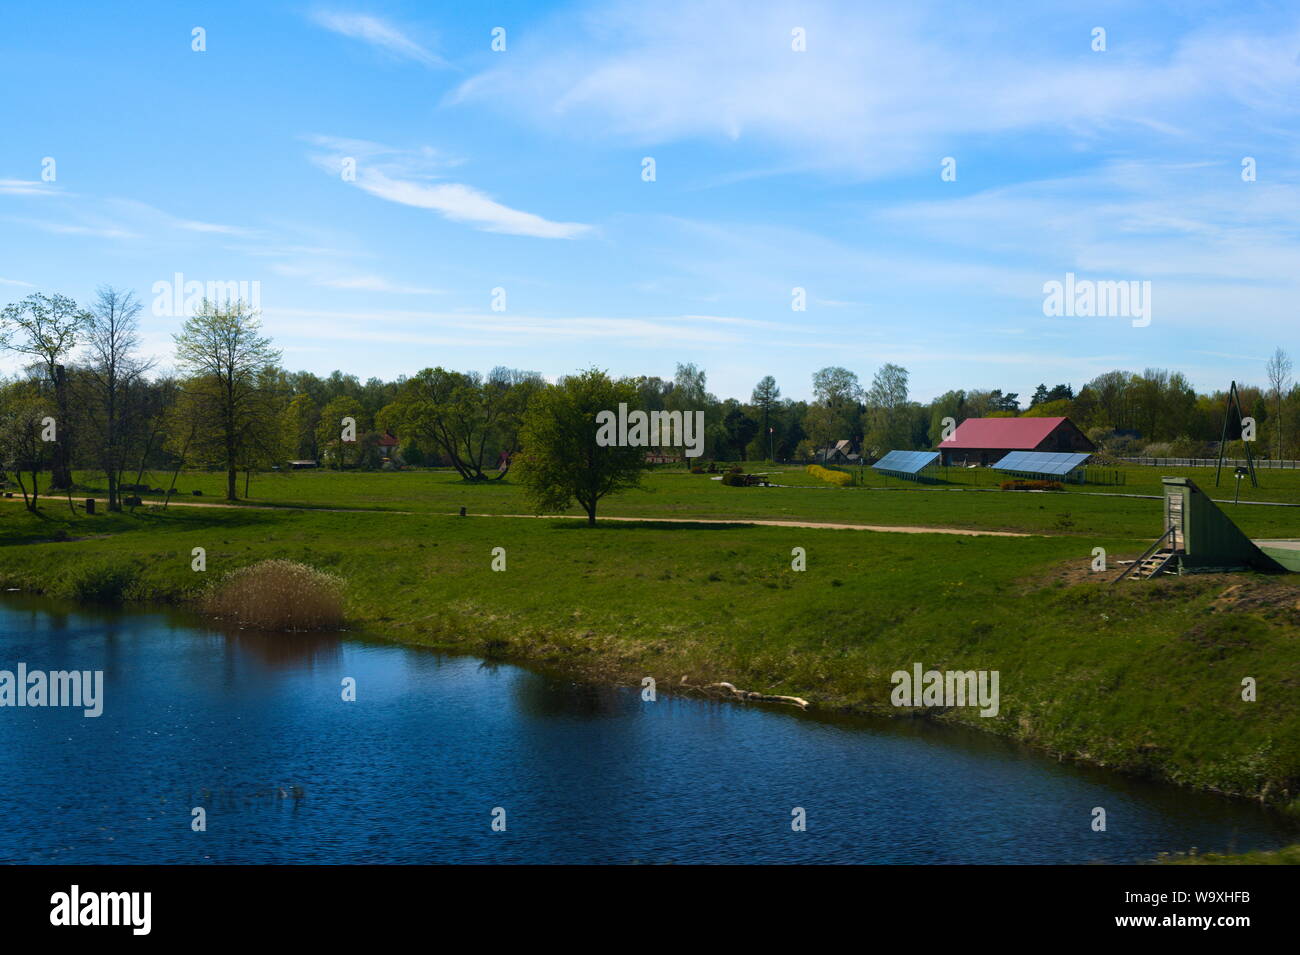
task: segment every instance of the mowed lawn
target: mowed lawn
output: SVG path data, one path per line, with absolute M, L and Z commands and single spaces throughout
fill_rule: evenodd
M 1154 540 L 1162 530 L 1160 501 L 1131 496 L 1140 493 L 1160 495 L 1160 469 L 1132 468 L 1129 486 L 1073 488 L 1062 492 L 1005 492 L 989 486 L 924 485 L 877 477 L 878 485 L 838 489 L 798 469 L 756 465 L 748 469 L 767 472 L 780 487 L 726 487 L 712 475 L 694 475 L 682 470 L 657 470 L 646 476 L 645 489 L 628 491 L 601 502 L 600 513 L 611 516 L 729 519 L 745 518 L 1017 531 L 1026 533 L 1131 539 L 1139 552 L 1141 539 Z M 469 485 L 453 471 L 372 472 L 309 471 L 258 474 L 252 479 L 248 503 L 280 506 L 355 508 L 454 515 L 463 505 L 473 514 L 531 514 L 521 487 L 508 480 Z M 1224 506 L 1242 529 L 1255 538 L 1300 537 L 1300 508 L 1241 504 Z M 211 472 L 184 472 L 178 480 L 176 502 L 220 502 L 224 494 L 224 475 Z M 1255 500 L 1300 501 L 1300 472 L 1265 472 L 1265 487 L 1252 491 Z M 1213 469 L 1183 469 L 1214 497 L 1231 496 L 1231 488 L 1212 489 Z M 90 493 L 103 493 L 102 482 L 88 472 L 77 477 Z M 159 473 L 148 478 L 155 487 L 168 487 L 170 476 Z M 163 500 L 161 495 L 145 495 L 145 500 Z
M 639 682 L 647 674 L 665 685 L 725 680 L 745 689 L 802 696 L 821 707 L 889 711 L 890 673 L 911 668 L 999 670 L 1002 704 L 997 718 L 981 718 L 971 708 L 931 713 L 1106 765 L 1229 792 L 1290 803 L 1300 786 L 1300 695 L 1297 691 L 1300 577 L 1245 575 L 1169 578 L 1112 588 L 1087 569 L 1093 545 L 1115 553 L 1138 550 L 1137 528 L 1158 528 L 1158 501 L 1101 501 L 1084 513 L 1071 495 L 725 488 L 698 475 L 655 475 L 651 491 L 611 499 L 608 513 L 789 517 L 1047 530 L 1067 513 L 1100 529 L 1083 535 L 1077 524 L 1044 537 L 1001 538 L 757 526 L 553 521 L 440 514 L 464 503 L 474 513 L 526 512 L 518 488 L 465 486 L 439 473 L 372 474 L 296 474 L 255 479 L 262 500 L 346 507 L 389 506 L 419 513 L 344 513 L 276 508 L 139 508 L 132 514 L 72 517 L 61 500 L 49 500 L 39 519 L 8 502 L 0 512 L 0 585 L 81 598 L 182 601 L 222 573 L 267 557 L 290 557 L 339 574 L 347 581 L 347 614 L 359 635 L 562 666 L 575 673 Z M 1241 701 L 1241 680 L 1249 675 L 1259 683 L 1259 702 Z M 206 548 L 207 573 L 191 571 L 192 548 Z M 807 571 L 790 568 L 796 546 L 807 552 Z M 490 569 L 495 547 L 506 550 L 506 571 Z M 189 487 L 220 477 L 202 474 L 180 482 Z

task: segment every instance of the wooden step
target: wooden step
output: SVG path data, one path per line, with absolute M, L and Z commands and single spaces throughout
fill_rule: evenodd
M 1142 561 L 1133 571 L 1132 576 L 1141 579 L 1149 579 L 1157 574 L 1173 556 L 1173 551 L 1167 549 L 1158 552 Z

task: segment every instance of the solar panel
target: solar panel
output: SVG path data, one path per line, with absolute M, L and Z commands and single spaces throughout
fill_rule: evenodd
M 910 451 L 892 450 L 871 466 L 876 470 L 903 475 L 914 475 L 939 459 L 939 453 L 934 451 Z
M 1013 451 L 1006 455 L 994 465 L 993 469 L 1019 473 L 1063 476 L 1075 470 L 1091 457 L 1091 453 Z

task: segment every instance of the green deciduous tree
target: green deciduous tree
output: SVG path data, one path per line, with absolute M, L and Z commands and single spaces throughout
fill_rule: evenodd
M 348 395 L 339 395 L 326 404 L 320 413 L 316 431 L 316 443 L 323 455 L 327 455 L 331 464 L 338 469 L 356 468 L 365 458 L 365 438 L 370 429 L 370 419 L 360 401 Z M 351 418 L 353 424 L 351 440 L 344 441 L 344 418 Z
M 35 359 L 54 391 L 58 439 L 53 449 L 51 487 L 63 489 L 72 487 L 71 460 L 73 440 L 73 426 L 69 412 L 67 379 L 65 365 L 90 317 L 73 299 L 62 295 L 36 293 L 0 312 L 0 340 L 6 341 L 10 349 Z
M 49 421 L 53 418 L 55 410 L 48 396 L 43 394 L 36 383 L 26 378 L 0 386 L 0 470 L 13 474 L 19 484 L 27 511 L 36 512 L 39 493 L 39 478 L 41 471 L 50 466 L 54 444 L 46 440 Z M 23 477 L 24 471 L 30 475 L 31 485 L 30 495 Z
M 882 455 L 891 450 L 911 450 L 911 423 L 908 401 L 908 373 L 905 368 L 888 362 L 877 371 L 866 394 L 867 413 L 869 425 L 866 441 L 878 455 Z
M 321 412 L 309 393 L 302 392 L 294 395 L 281 415 L 285 442 L 292 458 L 318 460 L 319 456 L 319 445 L 316 435 L 316 431 L 321 419 Z
M 828 366 L 814 373 L 812 380 L 815 399 L 815 404 L 809 408 L 808 419 L 805 429 L 813 441 L 828 451 L 836 440 L 847 438 L 852 439 L 860 432 L 860 403 L 862 396 L 862 390 L 856 374 L 840 366 Z
M 616 412 L 621 402 L 635 409 L 638 392 L 633 381 L 611 380 L 603 370 L 591 369 L 568 377 L 536 394 L 525 413 L 521 433 L 519 478 L 529 500 L 539 513 L 563 511 L 576 502 L 587 513 L 589 526 L 595 524 L 598 500 L 611 493 L 639 486 L 646 465 L 644 447 L 603 446 L 597 443 L 597 415 L 604 411 Z
M 500 459 L 508 463 L 498 470 L 496 480 L 505 476 L 509 461 L 519 446 L 519 434 L 524 410 L 532 396 L 540 391 L 544 383 L 538 374 L 499 367 L 493 369 L 485 379 L 476 373 L 460 373 L 438 367 L 424 370 L 404 382 L 394 403 L 385 409 L 385 418 L 394 423 L 402 434 L 433 444 L 467 481 L 489 481 L 486 470 Z
M 241 466 L 250 464 L 254 455 L 267 451 L 279 440 L 279 413 L 274 400 L 275 376 L 266 373 L 281 359 L 270 339 L 262 335 L 259 317 L 241 302 L 227 302 L 221 306 L 205 300 L 195 315 L 185 322 L 182 332 L 174 337 L 177 347 L 177 364 L 191 376 L 184 385 L 201 409 L 201 423 L 219 437 L 221 461 L 227 472 L 227 500 L 237 500 L 236 473 Z

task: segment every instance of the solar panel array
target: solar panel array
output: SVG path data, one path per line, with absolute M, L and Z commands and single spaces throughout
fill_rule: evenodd
M 932 451 L 906 451 L 894 450 L 889 452 L 878 461 L 871 466 L 875 469 L 896 474 L 911 475 L 917 474 L 926 467 L 938 460 L 940 453 Z
M 1009 453 L 994 465 L 994 469 L 1019 473 L 1063 476 L 1075 470 L 1091 457 L 1091 453 L 1014 451 Z

